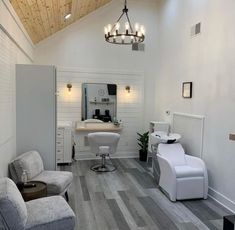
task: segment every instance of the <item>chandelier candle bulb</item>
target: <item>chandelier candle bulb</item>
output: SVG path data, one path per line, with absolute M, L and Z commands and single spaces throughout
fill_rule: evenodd
M 130 27 L 128 22 L 126 22 L 125 25 L 126 31 L 128 31 Z
M 110 24 L 108 24 L 108 32 L 110 33 L 112 29 L 112 25 Z
M 120 23 L 118 23 L 120 22 L 116 23 L 116 30 L 118 31 L 120 28 Z
M 144 34 L 145 36 L 145 30 L 144 26 L 141 26 L 140 30 L 143 36 Z
M 107 27 L 104 27 L 104 32 L 106 36 L 108 34 L 108 30 Z
M 139 29 L 139 23 L 136 23 L 135 26 L 135 30 L 138 31 Z

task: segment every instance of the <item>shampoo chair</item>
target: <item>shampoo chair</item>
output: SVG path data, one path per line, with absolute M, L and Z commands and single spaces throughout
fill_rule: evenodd
M 162 143 L 158 145 L 157 156 L 160 168 L 160 178 L 159 185 L 165 194 L 169 197 L 171 201 L 200 198 L 207 199 L 208 189 L 208 179 L 207 170 L 204 162 L 199 158 L 188 155 L 186 155 L 184 149 L 180 143 L 168 144 L 162 144 Z

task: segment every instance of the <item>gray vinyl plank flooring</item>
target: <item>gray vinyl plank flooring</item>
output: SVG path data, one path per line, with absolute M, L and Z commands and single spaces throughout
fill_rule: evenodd
M 111 199 L 107 200 L 109 206 L 115 219 L 117 224 L 119 228 L 119 229 L 126 230 L 131 230 L 127 223 L 127 222 L 124 217 L 124 216 L 119 207 L 116 200 L 114 199 Z
M 119 194 L 121 198 L 125 204 L 128 210 L 132 216 L 135 221 L 137 226 L 139 227 L 143 227 L 147 225 L 146 224 L 144 220 L 138 211 L 135 206 L 134 200 L 129 198 L 125 191 L 119 191 Z
M 85 202 L 86 201 L 89 201 L 90 199 L 89 191 L 88 190 L 86 181 L 85 176 L 80 176 L 80 178 L 79 176 L 82 190 L 83 197 Z
M 223 216 L 232 213 L 211 199 L 203 200 L 192 200 L 179 202 L 172 202 L 160 191 L 156 182 L 151 174 L 151 158 L 149 162 L 141 162 L 137 159 L 131 159 L 113 159 L 112 161 L 117 167 L 116 171 L 108 173 L 96 173 L 90 170 L 91 165 L 98 163 L 98 160 L 75 161 L 71 166 L 59 166 L 60 170 L 71 171 L 74 176 L 72 185 L 69 189 L 69 203 L 76 215 L 76 230 L 222 230 L 223 226 Z
M 152 198 L 148 197 L 141 197 L 139 198 L 138 198 L 140 202 L 154 222 L 159 228 L 159 229 L 166 230 L 173 230 L 177 229 L 177 226 L 175 224 L 164 212 L 154 201 Z

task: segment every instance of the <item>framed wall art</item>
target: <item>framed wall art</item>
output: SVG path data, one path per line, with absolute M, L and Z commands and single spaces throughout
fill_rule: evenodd
M 185 98 L 192 98 L 192 82 L 183 82 L 182 87 L 182 97 Z

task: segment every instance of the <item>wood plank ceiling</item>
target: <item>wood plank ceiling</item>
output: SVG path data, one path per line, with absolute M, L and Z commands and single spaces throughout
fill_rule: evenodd
M 69 25 L 102 6 L 111 1 L 112 0 L 10 0 L 13 7 L 19 17 L 30 37 L 35 44 L 46 38 Z M 66 21 L 64 17 L 67 13 L 71 12 L 71 17 Z

